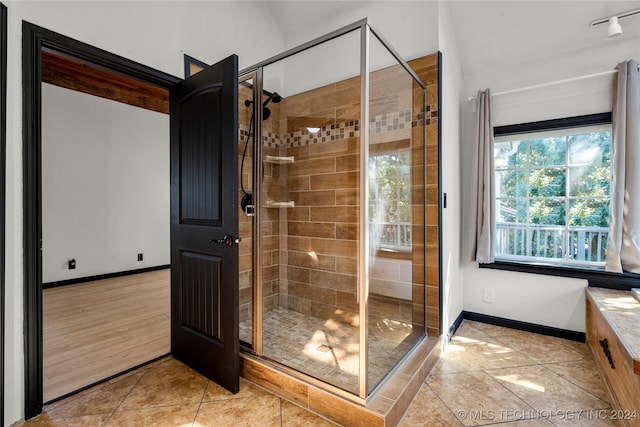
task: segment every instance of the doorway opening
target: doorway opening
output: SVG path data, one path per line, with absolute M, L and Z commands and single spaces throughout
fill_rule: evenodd
M 43 336 L 43 400 L 48 403 L 124 371 L 170 353 L 169 194 L 169 133 L 168 92 L 47 50 L 42 51 L 42 106 Z
M 30 418 L 41 412 L 43 403 L 43 321 L 42 194 L 42 78 L 49 78 L 44 70 L 60 75 L 62 69 L 71 63 L 61 58 L 73 59 L 86 72 L 86 64 L 91 64 L 95 68 L 130 82 L 136 82 L 152 91 L 167 93 L 168 89 L 181 80 L 173 76 L 26 22 L 23 25 L 23 87 L 24 189 L 24 218 L 25 348 L 25 418 Z M 47 61 L 55 60 L 57 67 L 47 67 Z M 137 89 L 135 84 L 128 92 L 134 97 Z M 81 81 L 70 80 L 70 85 L 82 85 Z

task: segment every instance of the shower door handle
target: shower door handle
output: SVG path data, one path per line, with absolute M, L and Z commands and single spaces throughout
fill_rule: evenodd
M 234 244 L 237 245 L 241 242 L 242 238 L 238 236 L 236 237 L 229 235 L 225 235 L 223 238 L 219 239 L 211 239 L 210 242 L 222 245 L 229 247 L 233 246 Z

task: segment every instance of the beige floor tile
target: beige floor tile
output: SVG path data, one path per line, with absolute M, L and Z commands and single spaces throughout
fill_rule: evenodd
M 609 408 L 609 404 L 580 388 L 554 372 L 541 366 L 528 366 L 524 367 L 505 368 L 487 371 L 490 375 L 537 411 L 546 412 L 567 412 L 581 410 Z
M 430 375 L 436 375 L 448 373 L 465 372 L 479 370 L 480 368 L 477 362 L 469 351 L 466 351 L 466 346 L 451 342 L 441 354 L 440 358 L 432 370 Z
M 147 370 L 119 408 L 118 411 L 149 408 L 153 407 L 185 405 L 199 403 L 203 396 L 207 385 L 209 381 L 201 375 L 177 361 L 169 361 L 164 364 Z
M 552 420 L 554 425 L 558 427 L 580 427 L 584 426 L 595 427 L 621 427 L 623 426 L 621 422 L 610 417 L 610 410 L 605 410 L 603 411 L 588 411 L 580 413 L 566 414 L 561 418 L 557 417 Z
M 531 359 L 539 363 L 555 363 L 580 360 L 589 360 L 590 357 L 585 346 L 578 343 L 560 338 L 541 335 L 527 332 L 510 330 L 503 335 L 495 338 L 508 347 L 510 347 L 524 354 Z
M 479 323 L 465 320 L 459 327 L 456 332 L 454 336 L 452 337 L 452 341 L 457 341 L 463 339 L 463 342 L 469 342 L 465 340 L 483 340 L 487 339 L 490 335 L 483 331 L 481 327 L 478 327 Z
M 152 408 L 134 410 L 114 413 L 105 425 L 105 427 L 129 427 L 133 426 L 156 427 L 191 427 L 196 415 L 199 405 L 196 404 L 181 406 L 167 406 Z
M 467 320 L 464 320 L 461 326 L 466 325 L 478 330 L 490 336 L 494 337 L 498 337 L 503 336 L 512 332 L 515 330 L 485 323 Z
M 445 427 L 462 426 L 462 424 L 430 388 L 427 384 L 423 384 L 401 421 L 399 427 L 431 426 L 436 427 Z
M 252 397 L 272 394 L 264 389 L 251 383 L 243 378 L 240 378 L 240 390 L 236 395 L 230 392 L 219 385 L 209 380 L 203 399 L 202 397 L 202 402 L 206 402 L 220 400 L 236 399 L 241 398 Z
M 483 371 L 474 371 L 462 373 L 435 375 L 427 377 L 427 383 L 431 388 L 462 424 L 467 426 L 488 424 L 494 420 L 505 421 L 512 421 L 510 413 L 515 417 L 519 414 L 531 412 L 532 408 L 512 393 L 499 382 Z
M 281 407 L 282 427 L 333 427 L 337 425 L 301 407 L 287 401 L 281 400 Z
M 53 419 L 83 416 L 86 415 L 109 414 L 116 410 L 123 400 L 138 382 L 143 374 L 137 373 L 125 377 L 119 381 L 105 384 L 92 393 L 88 393 L 76 399 L 71 400 L 63 404 L 52 409 L 47 410 L 49 417 Z
M 595 366 L 594 362 L 585 360 L 560 363 L 556 364 L 547 364 L 544 366 L 581 388 L 606 402 L 610 402 L 609 394 Z
M 194 423 L 194 427 L 214 426 L 245 427 L 253 426 L 260 427 L 281 427 L 280 406 L 280 398 L 272 395 L 270 396 L 261 396 L 242 399 L 237 399 L 202 403 Z
M 533 360 L 525 356 L 524 354 L 506 346 L 496 339 L 486 335 L 483 337 L 477 335 L 473 338 L 466 334 L 460 336 L 456 334 L 456 337 L 448 344 L 439 361 L 432 371 L 433 374 L 471 371 L 481 369 L 492 369 L 505 367 L 534 365 L 538 363 Z
M 99 427 L 103 426 L 110 416 L 110 414 L 101 414 L 99 415 L 88 415 L 79 417 L 75 417 L 55 419 L 44 419 L 38 420 L 34 419 L 22 424 L 15 425 L 14 427 L 22 426 L 47 427 L 81 427 L 94 426 Z

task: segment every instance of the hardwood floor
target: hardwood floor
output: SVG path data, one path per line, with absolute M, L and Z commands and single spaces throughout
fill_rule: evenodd
M 46 402 L 106 378 L 170 352 L 170 269 L 156 271 L 43 290 L 43 327 L 44 401 Z

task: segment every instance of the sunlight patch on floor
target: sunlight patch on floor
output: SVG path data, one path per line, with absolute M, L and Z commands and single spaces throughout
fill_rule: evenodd
M 520 386 L 525 388 L 543 393 L 545 392 L 545 386 L 541 385 L 522 378 L 518 375 L 504 375 L 495 377 L 500 380 L 512 383 L 512 384 Z

